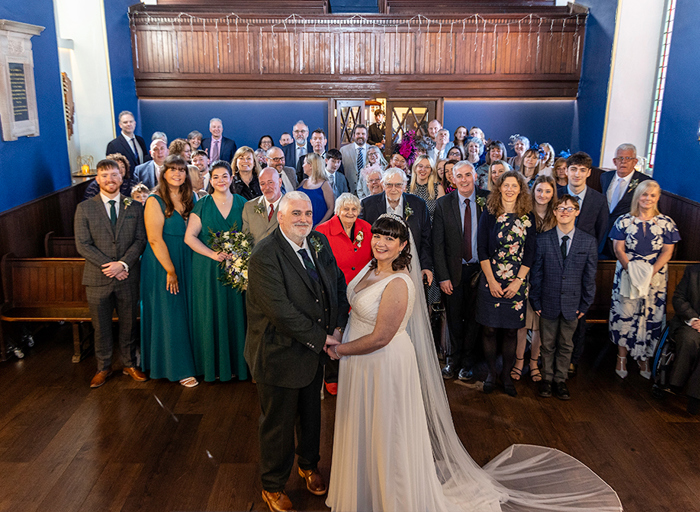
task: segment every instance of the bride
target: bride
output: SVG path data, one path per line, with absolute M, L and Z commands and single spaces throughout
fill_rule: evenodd
M 374 258 L 348 285 L 348 298 L 353 311 L 342 344 L 327 347 L 328 356 L 340 360 L 340 369 L 331 473 L 327 505 L 335 512 L 428 512 L 455 511 L 494 512 L 557 511 L 621 511 L 622 507 L 616 493 L 592 471 L 575 459 L 555 449 L 528 445 L 513 445 L 481 469 L 471 458 L 455 432 L 434 348 L 418 269 L 411 270 L 411 251 L 414 247 L 405 221 L 394 214 L 383 214 L 372 226 L 371 246 Z

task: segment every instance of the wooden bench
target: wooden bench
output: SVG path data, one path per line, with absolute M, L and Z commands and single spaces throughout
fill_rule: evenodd
M 75 237 L 58 237 L 54 235 L 54 231 L 50 231 L 45 236 L 44 242 L 45 256 L 48 258 L 80 258 L 80 256 L 75 245 Z
M 18 258 L 11 254 L 6 254 L 0 262 L 4 297 L 4 302 L 0 308 L 0 357 L 3 361 L 6 357 L 6 348 L 3 331 L 7 323 L 41 322 L 67 322 L 72 324 L 73 330 L 74 353 L 72 359 L 74 363 L 80 362 L 89 347 L 90 333 L 81 336 L 81 324 L 91 322 L 89 308 L 87 302 L 85 288 L 82 284 L 82 277 L 85 260 L 81 258 Z M 113 315 L 113 320 L 118 321 L 117 317 Z

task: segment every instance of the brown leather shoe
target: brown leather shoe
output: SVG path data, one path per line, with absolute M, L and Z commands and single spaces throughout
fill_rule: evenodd
M 306 481 L 307 489 L 313 494 L 319 496 L 324 495 L 327 491 L 327 487 L 325 482 L 321 474 L 317 469 L 305 470 L 298 468 L 299 475 Z
M 295 512 L 291 501 L 284 491 L 280 492 L 269 492 L 262 489 L 262 495 L 263 499 L 268 506 L 271 512 Z
M 146 375 L 142 371 L 135 367 L 125 367 L 122 374 L 131 376 L 134 381 L 141 382 L 145 382 L 147 379 Z
M 96 388 L 100 387 L 105 384 L 106 381 L 113 373 L 111 369 L 106 370 L 98 371 L 95 375 L 91 381 L 90 386 L 92 388 Z

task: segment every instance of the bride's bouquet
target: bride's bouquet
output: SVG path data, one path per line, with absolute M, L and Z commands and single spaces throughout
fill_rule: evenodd
M 219 264 L 223 271 L 219 279 L 225 286 L 229 286 L 241 292 L 247 290 L 248 278 L 248 266 L 253 239 L 252 235 L 236 230 L 235 223 L 231 230 L 214 232 L 210 230 L 209 246 L 216 252 L 222 252 L 228 257 Z

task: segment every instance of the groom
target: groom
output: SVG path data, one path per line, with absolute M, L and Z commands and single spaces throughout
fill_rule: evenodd
M 324 348 L 339 343 L 348 318 L 349 306 L 346 297 L 346 284 L 325 236 L 312 230 L 312 205 L 307 195 L 297 190 L 282 196 L 277 215 L 279 227 L 255 246 L 249 262 L 249 284 L 247 292 L 247 312 L 248 326 L 245 350 L 245 357 L 257 386 L 261 408 L 259 435 L 261 458 L 262 496 L 272 511 L 292 510 L 292 503 L 284 491 L 294 463 L 296 429 L 299 475 L 305 479 L 308 490 L 316 495 L 325 495 L 326 485 L 318 470 L 321 414 L 320 397 L 325 359 Z

